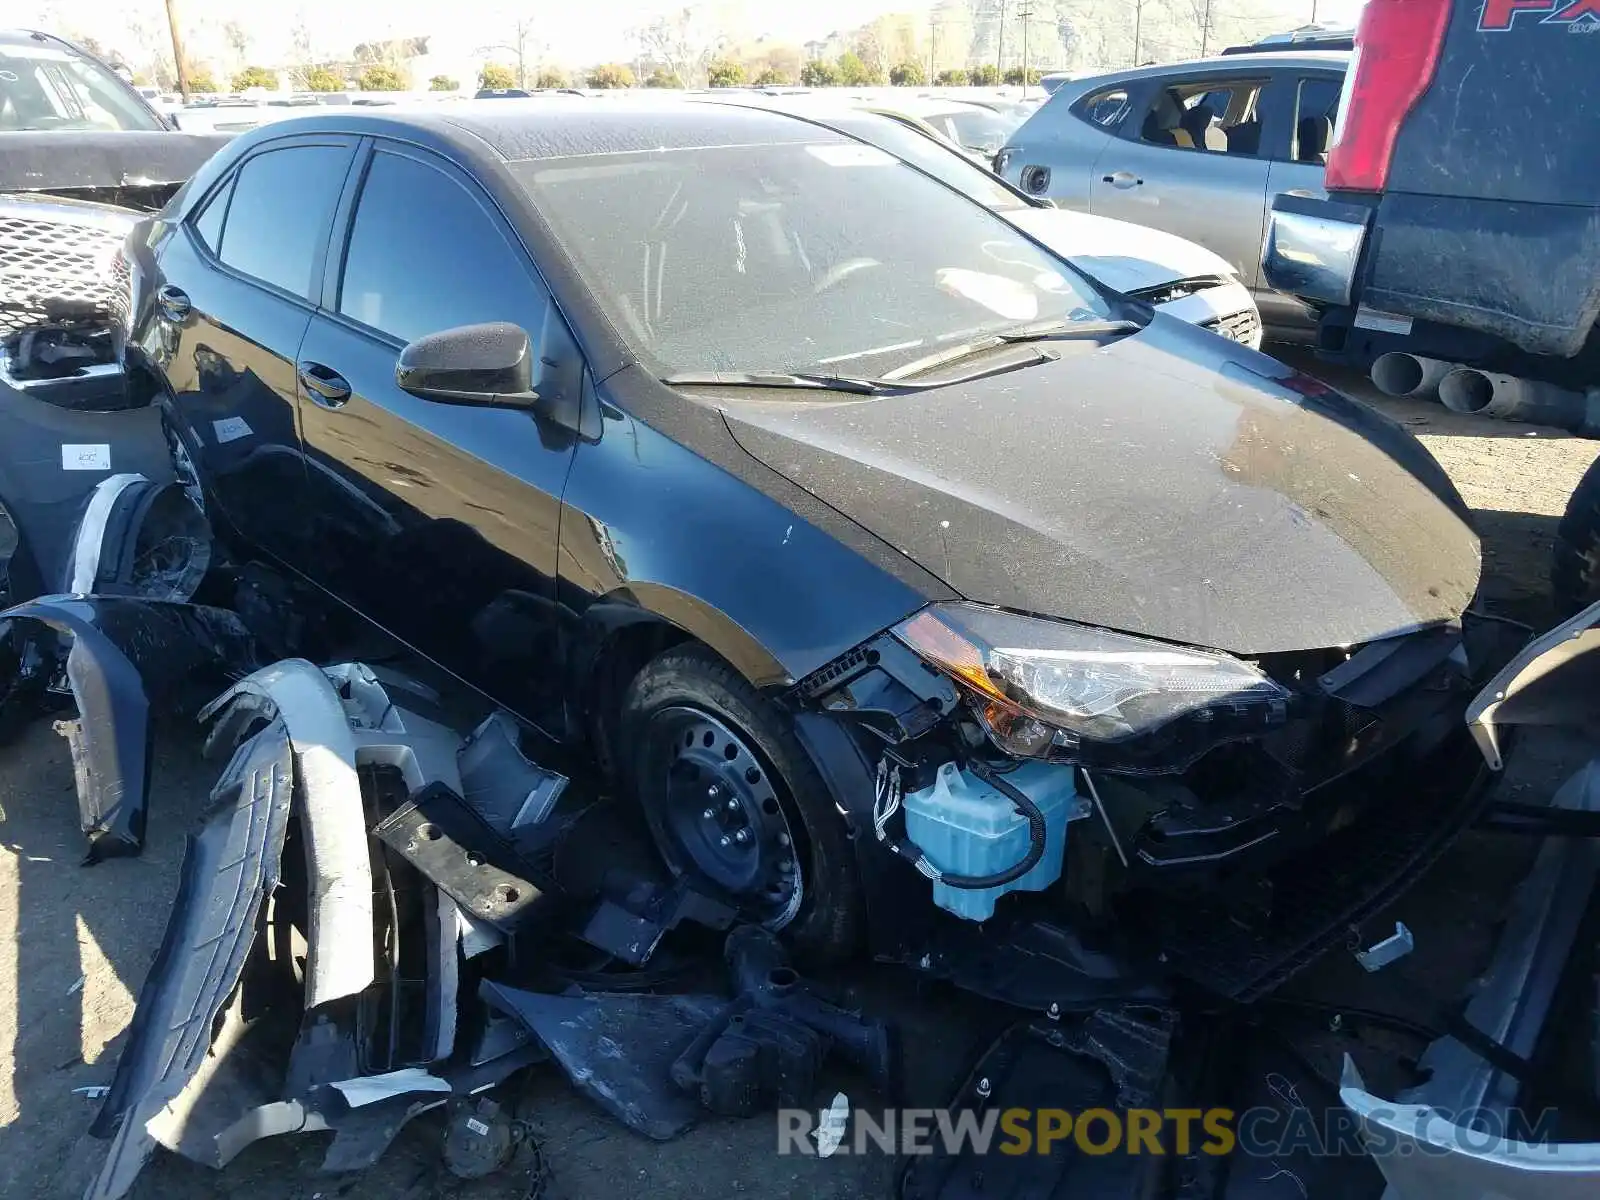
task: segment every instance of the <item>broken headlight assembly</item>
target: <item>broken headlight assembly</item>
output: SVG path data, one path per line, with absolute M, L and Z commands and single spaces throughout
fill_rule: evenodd
M 1129 773 L 1179 772 L 1219 743 L 1257 735 L 1287 721 L 1292 694 L 1253 665 L 1220 652 L 1185 648 L 1067 622 L 1028 617 L 968 603 L 931 605 L 895 628 L 894 635 L 961 687 L 976 718 L 995 745 L 1010 756 L 1067 761 Z

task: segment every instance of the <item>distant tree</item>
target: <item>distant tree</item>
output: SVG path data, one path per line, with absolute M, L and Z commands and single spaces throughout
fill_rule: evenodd
M 926 82 L 926 75 L 920 62 L 914 61 L 906 61 L 897 64 L 890 69 L 889 76 L 890 83 L 895 86 L 920 86 Z
M 569 77 L 565 71 L 558 68 L 546 68 L 538 72 L 536 82 L 537 88 L 566 88 L 571 86 Z
M 433 76 L 429 82 L 429 90 L 435 92 L 454 92 L 460 89 L 459 80 L 443 74 Z
M 682 89 L 684 85 L 682 81 L 674 71 L 657 66 L 651 73 L 644 82 L 643 86 L 647 88 L 666 89 Z
M 1007 69 L 1004 75 L 1004 82 L 1009 85 L 1035 85 L 1039 83 L 1041 72 L 1035 68 L 1029 68 L 1025 75 L 1022 67 L 1017 66 Z
M 201 94 L 216 94 L 221 90 L 209 69 L 202 67 L 190 67 L 188 71 L 188 81 L 191 92 Z
M 276 74 L 260 66 L 247 66 L 232 77 L 232 91 L 241 92 L 249 88 L 260 88 L 275 90 L 279 87 Z
M 775 67 L 769 66 L 761 71 L 752 82 L 757 86 L 765 87 L 790 86 L 795 82 L 792 76 Z
M 841 82 L 839 73 L 835 65 L 819 60 L 804 63 L 800 72 L 800 81 L 805 87 L 817 88 L 838 86 Z
M 479 74 L 479 87 L 487 89 L 502 89 L 515 87 L 517 82 L 516 74 L 510 67 L 495 63 L 485 63 Z
M 837 68 L 839 80 L 844 86 L 864 86 L 882 83 L 882 78 L 862 60 L 860 56 L 853 52 L 847 52 L 839 57 Z
M 398 91 L 405 90 L 406 84 L 399 72 L 393 67 L 382 64 L 375 64 L 364 69 L 358 78 L 358 87 L 364 91 Z
M 940 86 L 947 87 L 963 87 L 968 85 L 969 76 L 967 70 L 963 68 L 951 68 L 939 72 L 935 82 Z
M 735 60 L 719 59 L 709 63 L 707 69 L 708 83 L 711 88 L 722 88 L 743 86 L 747 77 L 744 66 Z
M 308 91 L 325 93 L 345 90 L 345 83 L 341 76 L 326 67 L 317 66 L 309 69 L 305 74 L 305 86 Z
M 131 82 L 138 86 L 150 86 L 150 78 L 145 72 L 139 71 L 134 71 Z
M 969 79 L 972 86 L 987 87 L 993 87 L 1000 85 L 1000 71 L 995 63 L 987 63 L 970 70 Z
M 610 63 L 600 65 L 591 70 L 587 78 L 587 86 L 596 89 L 607 89 L 628 88 L 636 85 L 636 80 L 631 68 L 623 64 Z

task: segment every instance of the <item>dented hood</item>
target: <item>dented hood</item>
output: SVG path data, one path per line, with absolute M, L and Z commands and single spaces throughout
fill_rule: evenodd
M 1399 426 L 1263 356 L 1159 314 L 1144 332 L 1109 343 L 1042 343 L 1058 360 L 920 393 L 818 402 L 807 394 L 761 391 L 715 396 L 735 437 L 751 455 L 884 539 L 971 600 L 1180 642 L 1252 654 L 1355 644 L 1455 618 L 1469 605 L 1480 579 L 1480 550 L 1459 497 L 1431 456 Z
M 229 138 L 223 135 L 181 133 L 173 131 L 133 131 L 99 132 L 74 130 L 50 131 L 0 132 L 0 192 L 80 191 L 84 189 L 115 189 L 182 184 Z

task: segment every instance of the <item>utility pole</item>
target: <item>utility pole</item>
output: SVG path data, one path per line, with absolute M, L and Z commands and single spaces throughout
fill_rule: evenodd
M 1022 49 L 1023 97 L 1026 98 L 1028 93 L 1030 56 L 1029 51 L 1030 44 L 1029 37 L 1030 24 L 1034 11 L 1031 0 L 1022 0 L 1016 13 L 1022 24 Z
M 1144 4 L 1144 0 L 1134 0 L 1135 10 L 1135 22 L 1133 46 L 1133 60 L 1131 65 L 1135 66 L 1139 65 L 1142 25 L 1142 11 Z
M 190 85 L 187 65 L 183 47 L 177 7 L 179 0 L 165 0 L 166 9 L 173 52 L 175 68 L 179 90 L 186 103 L 190 97 Z
M 1007 0 L 997 0 L 999 18 L 997 60 L 997 71 L 1002 83 L 1004 76 L 1004 42 L 1006 15 L 1006 6 Z
M 930 50 L 928 82 L 931 87 L 936 81 L 936 67 L 937 43 L 940 21 L 930 11 Z
M 1212 0 L 1205 0 L 1201 33 L 1200 57 L 1204 58 L 1207 54 L 1212 10 Z M 1314 7 L 1317 0 L 1313 0 Z

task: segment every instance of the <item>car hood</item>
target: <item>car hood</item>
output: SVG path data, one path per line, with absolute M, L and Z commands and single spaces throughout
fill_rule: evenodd
M 1212 276 L 1231 281 L 1237 273 L 1225 259 L 1202 246 L 1166 232 L 1110 218 L 1051 207 L 1019 209 L 998 214 L 1111 289 L 1128 295 L 1168 284 L 1180 279 Z
M 971 601 L 1242 654 L 1292 651 L 1365 642 L 1457 617 L 1471 603 L 1480 577 L 1480 549 L 1464 506 L 1436 462 L 1399 425 L 1261 355 L 1159 314 L 1143 332 L 1108 344 L 1051 342 L 1057 360 L 925 392 L 875 398 L 775 401 L 770 390 L 712 396 L 745 451 L 895 547 Z
M 0 132 L 0 192 L 57 192 L 77 193 L 90 189 L 102 190 L 182 184 L 229 138 L 220 136 L 154 130 L 109 132 L 65 130 L 47 131 Z

